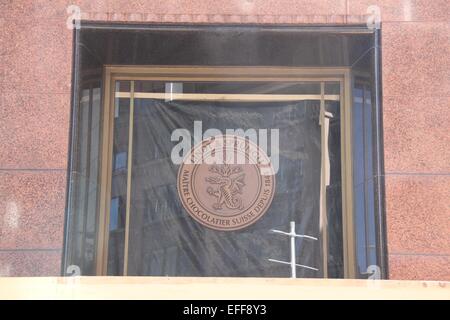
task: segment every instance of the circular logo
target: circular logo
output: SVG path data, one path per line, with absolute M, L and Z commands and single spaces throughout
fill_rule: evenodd
M 244 228 L 254 223 L 263 216 L 272 202 L 275 186 L 275 175 L 268 156 L 261 148 L 249 140 L 239 136 L 231 135 L 221 135 L 206 139 L 193 148 L 185 158 L 179 169 L 177 183 L 179 196 L 184 207 L 191 217 L 203 225 L 215 230 L 230 231 Z

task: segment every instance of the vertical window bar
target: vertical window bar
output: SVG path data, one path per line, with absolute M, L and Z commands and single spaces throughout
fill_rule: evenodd
M 123 275 L 125 276 L 127 275 L 128 263 L 129 237 L 130 210 L 131 200 L 131 188 L 132 166 L 133 138 L 134 111 L 134 86 L 135 82 L 131 80 L 130 95 L 130 104 L 129 127 L 128 150 L 127 173 L 127 186 L 126 209 L 125 236 L 124 253 L 124 260 Z
M 328 236 L 327 213 L 327 198 L 326 196 L 327 192 L 326 188 L 327 174 L 327 165 L 326 165 L 328 149 L 328 138 L 327 121 L 325 115 L 325 83 L 321 81 L 320 86 L 321 90 L 320 111 L 321 138 L 321 156 L 320 199 L 320 226 L 322 238 L 323 272 L 323 277 L 328 279 Z

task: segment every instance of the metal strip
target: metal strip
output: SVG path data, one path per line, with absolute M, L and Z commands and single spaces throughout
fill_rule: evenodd
M 100 167 L 101 173 L 100 192 L 99 215 L 98 219 L 99 223 L 98 230 L 97 252 L 96 261 L 96 275 L 107 275 L 109 225 L 110 199 L 111 191 L 112 145 L 114 125 L 114 111 L 111 112 L 114 108 L 113 88 L 114 84 L 114 80 L 109 70 L 105 68 L 104 75 L 104 85 L 103 89 L 104 99 L 104 109 L 102 117 L 103 117 L 101 148 L 101 162 Z
M 251 78 L 264 80 L 268 78 L 283 78 L 287 81 L 301 81 L 306 77 L 312 77 L 321 82 L 323 77 L 329 77 L 336 78 L 345 73 L 349 69 L 344 67 L 337 67 L 333 68 L 325 67 L 243 67 L 217 66 L 212 67 L 198 66 L 172 66 L 156 65 L 151 67 L 144 65 L 106 65 L 105 67 L 110 70 L 111 74 L 118 76 L 127 76 L 129 80 L 142 77 L 157 77 L 161 76 L 170 77 L 188 77 L 191 79 L 197 79 L 198 77 L 207 78 L 214 78 L 227 79 L 231 78 L 232 81 L 239 81 L 243 78 Z
M 162 74 L 135 74 L 127 72 L 125 73 L 119 73 L 115 74 L 116 80 L 139 80 L 154 81 L 177 82 L 273 82 L 292 83 L 299 84 L 307 82 L 314 82 L 323 81 L 336 82 L 340 80 L 340 77 L 324 76 L 317 76 L 311 75 L 303 76 L 291 75 L 269 76 L 258 75 L 250 76 L 242 76 L 230 74 L 221 76 L 212 74 L 211 75 L 197 74 L 170 74 L 166 75 Z
M 234 32 L 239 31 L 253 32 L 256 30 L 262 33 L 284 33 L 288 32 L 295 33 L 311 33 L 352 34 L 374 34 L 373 30 L 368 28 L 365 23 L 351 25 L 333 24 L 290 25 L 286 24 L 251 24 L 233 23 L 229 24 L 219 23 L 207 23 L 195 25 L 187 22 L 175 24 L 166 23 L 164 24 L 148 24 L 140 22 L 131 24 L 129 23 L 116 23 L 88 20 L 81 20 L 81 30 L 97 30 L 101 29 L 114 30 L 139 31 L 160 31 L 167 32 L 171 31 L 194 32 Z
M 321 138 L 321 171 L 320 200 L 320 226 L 322 238 L 323 278 L 328 278 L 328 229 L 326 197 L 327 192 L 326 188 L 327 172 L 327 165 L 326 165 L 328 149 L 327 126 L 327 120 L 325 116 L 326 111 L 325 108 L 325 83 L 321 82 L 320 86 L 321 88 L 320 111 Z
M 269 94 L 212 94 L 190 93 L 174 93 L 170 95 L 172 100 L 183 100 L 206 101 L 286 101 L 309 100 L 320 100 L 322 99 L 336 101 L 340 100 L 340 95 L 291 95 Z M 168 96 L 164 93 L 155 93 L 138 92 L 134 93 L 134 98 L 161 99 L 166 100 Z M 116 98 L 130 98 L 131 93 L 127 92 L 116 92 Z
M 281 264 L 292 265 L 292 263 L 290 262 L 283 261 L 275 259 L 268 259 L 268 261 L 279 263 Z M 296 262 L 295 266 L 301 267 L 307 269 L 315 271 L 318 271 L 318 269 L 313 267 L 305 266 L 307 265 L 297 264 Z M 297 278 L 294 276 L 290 277 L 293 278 Z
M 352 152 L 352 105 L 351 94 L 352 82 L 350 72 L 346 72 L 341 87 L 341 93 L 343 100 L 341 111 L 341 149 L 342 177 L 343 184 L 342 201 L 343 223 L 344 257 L 344 278 L 355 278 L 356 272 L 356 257 L 354 216 L 353 215 L 353 175 Z
M 134 81 L 131 81 L 130 98 L 129 134 L 128 139 L 128 149 L 127 172 L 127 187 L 126 210 L 125 238 L 124 251 L 124 260 L 123 275 L 126 276 L 128 271 L 129 232 L 130 216 L 131 194 L 131 188 L 132 166 L 133 138 L 134 111 Z
M 80 46 L 78 45 L 80 36 L 80 30 L 74 27 L 73 34 L 73 39 L 72 44 L 73 46 L 71 80 L 72 80 L 71 95 L 69 131 L 68 152 L 66 176 L 66 198 L 64 218 L 63 256 L 62 254 L 61 267 L 60 274 L 65 277 L 67 268 L 72 261 L 72 251 L 70 244 L 73 236 L 71 233 L 72 219 L 71 219 L 73 200 L 73 175 L 74 163 L 75 145 L 77 129 L 77 119 L 79 108 L 78 94 L 80 85 L 79 74 L 76 70 L 79 70 L 80 62 Z
M 382 278 L 387 279 L 389 278 L 389 265 L 387 255 L 387 245 L 385 203 L 385 192 L 384 179 L 382 182 L 385 173 L 383 151 L 383 128 L 382 121 L 383 121 L 381 92 L 382 90 L 381 82 L 382 84 L 381 68 L 382 64 L 381 57 L 381 45 L 380 41 L 381 37 L 380 29 L 375 29 L 375 41 L 374 60 L 375 70 L 374 74 L 375 78 L 375 122 L 376 150 L 377 155 L 376 160 L 377 176 L 376 180 L 377 186 L 377 201 L 378 205 L 377 210 L 377 222 L 378 226 L 377 231 L 377 240 L 379 249 L 377 254 L 380 257 L 377 257 L 378 263 L 381 268 L 381 274 Z

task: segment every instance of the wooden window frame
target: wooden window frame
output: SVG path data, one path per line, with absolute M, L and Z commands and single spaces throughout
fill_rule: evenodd
M 127 80 L 132 81 L 132 88 L 135 80 L 165 81 L 170 82 L 196 81 L 233 82 L 257 81 L 320 82 L 321 86 L 322 102 L 324 101 L 324 82 L 340 82 L 340 93 L 341 143 L 342 197 L 343 239 L 344 273 L 344 278 L 356 278 L 356 254 L 355 231 L 353 208 L 353 174 L 352 151 L 352 118 L 351 77 L 349 68 L 307 68 L 285 67 L 224 67 L 182 66 L 114 66 L 106 65 L 103 71 L 103 105 L 100 178 L 100 191 L 96 264 L 96 275 L 107 275 L 110 198 L 111 193 L 112 151 L 113 142 L 114 122 L 115 82 L 119 80 Z M 131 104 L 129 108 L 133 108 L 134 92 L 133 87 L 130 94 Z M 128 233 L 126 225 L 125 241 L 127 242 Z M 127 210 L 127 225 L 129 221 L 129 210 Z M 128 209 L 130 199 L 126 200 Z M 324 182 L 321 176 L 321 188 Z M 323 270 L 326 278 L 327 271 Z M 130 179 L 131 169 L 128 173 Z M 130 188 L 129 182 L 126 189 Z M 323 245 L 327 245 L 325 239 Z M 327 258 L 324 254 L 325 263 Z M 326 223 L 326 219 L 322 223 Z

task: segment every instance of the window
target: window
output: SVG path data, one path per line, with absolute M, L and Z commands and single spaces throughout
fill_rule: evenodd
M 347 72 L 343 69 L 333 78 L 322 81 L 319 74 L 315 74 L 316 79 L 303 80 L 302 69 L 279 69 L 265 70 L 265 74 L 254 68 L 220 68 L 208 69 L 196 67 L 184 68 L 140 68 L 135 76 L 125 68 L 107 68 L 106 75 L 110 80 L 112 90 L 110 108 L 105 105 L 106 114 L 104 128 L 109 127 L 112 132 L 109 149 L 104 156 L 104 161 L 115 159 L 113 170 L 109 170 L 105 179 L 106 199 L 102 200 L 104 212 L 100 219 L 100 225 L 111 227 L 101 231 L 104 254 L 98 263 L 107 275 L 204 276 L 290 276 L 289 266 L 268 260 L 287 261 L 290 255 L 290 243 L 289 238 L 270 233 L 271 229 L 287 230 L 292 220 L 300 232 L 319 238 L 315 240 L 297 238 L 298 263 L 312 267 L 296 271 L 298 276 L 311 277 L 343 277 L 349 270 L 351 255 L 344 256 L 344 242 L 349 241 L 343 235 L 343 222 L 350 223 L 352 208 L 342 209 L 343 194 L 352 192 L 343 188 L 342 181 L 352 179 L 341 169 L 342 142 L 341 131 L 348 111 L 341 96 Z M 180 129 L 187 131 L 192 139 L 189 143 L 193 145 L 196 126 L 201 126 L 201 133 L 214 129 L 224 132 L 241 130 L 238 134 L 278 131 L 277 136 L 266 137 L 273 144 L 279 144 L 278 150 L 273 146 L 270 150 L 278 167 L 273 188 L 273 198 L 264 216 L 248 226 L 235 230 L 196 221 L 183 206 L 177 174 L 179 167 L 171 157 L 177 141 L 173 141 L 173 133 Z M 127 153 L 131 155 L 126 168 L 117 173 L 117 158 Z M 228 215 L 210 203 L 203 206 L 221 217 Z M 199 194 L 212 190 L 214 185 L 201 180 Z M 243 198 L 242 210 L 230 210 L 229 214 L 238 215 L 252 205 Z M 255 180 L 248 174 L 242 188 L 254 188 Z M 125 216 L 125 222 L 118 227 L 117 218 Z M 126 204 L 119 207 L 117 199 L 122 199 Z M 212 73 L 229 75 L 222 78 Z
M 254 42 L 235 55 L 210 57 L 219 48 L 209 48 L 206 55 L 222 65 L 196 64 L 195 42 L 210 35 L 196 29 L 197 38 L 184 52 L 192 57 L 188 59 L 171 52 L 172 56 L 161 58 L 165 66 L 153 64 L 131 65 L 104 62 L 94 67 L 82 56 L 78 61 L 88 72 L 81 72 L 80 102 L 75 104 L 71 184 L 69 191 L 65 265 L 78 264 L 83 274 L 98 275 L 248 277 L 283 277 L 334 278 L 365 277 L 369 265 L 382 266 L 382 234 L 376 230 L 383 224 L 376 212 L 374 199 L 381 196 L 381 190 L 370 183 L 370 175 L 376 173 L 373 157 L 380 152 L 374 144 L 374 125 L 372 73 L 365 74 L 365 68 L 373 71 L 373 56 L 365 53 L 351 65 L 343 59 L 342 66 L 276 66 L 275 51 L 255 60 L 273 59 L 274 66 L 229 66 L 256 48 Z M 219 162 L 216 150 L 209 147 L 218 143 L 227 158 L 226 144 L 230 141 L 234 151 L 250 162 Z M 111 32 L 122 42 L 116 56 L 123 62 L 127 50 L 140 54 L 136 47 L 127 49 L 127 40 L 122 32 Z M 102 103 L 94 102 L 92 91 L 98 93 L 100 87 L 85 88 L 87 83 L 96 83 L 90 77 L 101 78 Z M 361 40 L 349 57 L 357 53 L 371 36 L 355 34 L 349 41 Z M 269 43 L 280 41 L 281 53 L 291 42 L 272 34 Z M 107 39 L 100 29 L 93 28 L 93 39 Z M 325 48 L 328 33 L 316 36 Z M 179 62 L 190 62 L 184 65 L 169 64 L 175 55 Z M 180 43 L 178 31 L 174 31 L 173 44 Z M 288 234 L 293 227 L 297 235 L 292 242 Z M 188 162 L 200 153 L 203 162 Z M 267 160 L 272 174 L 262 172 Z M 302 39 L 315 39 L 310 33 Z M 333 36 L 327 41 L 338 43 Z M 137 39 L 146 33 L 135 33 Z M 83 46 L 90 45 L 86 37 Z M 288 265 L 295 260 L 297 267 Z M 160 38 L 160 30 L 153 35 Z M 305 52 L 300 57 L 308 59 Z

